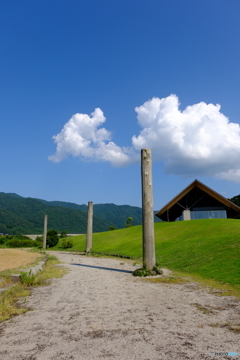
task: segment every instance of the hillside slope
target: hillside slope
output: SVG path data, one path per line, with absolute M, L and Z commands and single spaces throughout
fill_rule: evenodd
M 17 234 L 41 234 L 43 230 L 43 218 L 46 213 L 48 216 L 48 229 L 55 229 L 60 232 L 64 230 L 70 233 L 86 233 L 87 213 L 82 211 L 64 207 L 48 205 L 39 200 L 10 195 L 4 193 L 0 193 L 0 233 Z M 107 231 L 109 226 L 113 225 L 111 222 L 94 215 L 93 222 L 93 231 L 96 232 Z
M 133 225 L 142 225 L 142 208 L 128 205 L 118 205 L 111 203 L 107 203 L 105 204 L 94 204 L 94 209 L 93 207 L 94 214 L 104 219 L 109 221 L 114 224 L 114 226 L 118 229 L 124 228 L 126 224 L 127 217 L 133 217 Z M 80 205 L 74 203 L 58 201 L 52 201 L 40 200 L 49 205 L 56 206 L 71 208 L 87 212 L 87 205 L 84 204 Z M 154 221 L 159 222 L 161 221 L 158 217 L 154 216 Z
M 171 269 L 200 275 L 200 276 L 226 283 L 240 285 L 240 220 L 226 219 L 208 219 L 204 220 L 183 221 L 168 223 L 161 223 L 155 224 L 156 257 L 161 266 Z M 134 226 L 130 228 L 103 233 L 93 234 L 93 251 L 114 254 L 119 254 L 141 259 L 142 253 L 142 226 Z M 77 236 L 72 238 L 74 243 L 74 249 L 84 251 L 85 249 L 85 236 Z

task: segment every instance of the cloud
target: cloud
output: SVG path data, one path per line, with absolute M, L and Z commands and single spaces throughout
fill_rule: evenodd
M 124 165 L 131 162 L 133 156 L 129 156 L 132 150 L 125 148 L 121 148 L 111 141 L 111 133 L 103 127 L 99 128 L 106 120 L 102 111 L 100 108 L 96 108 L 94 112 L 90 115 L 78 113 L 72 116 L 70 120 L 66 123 L 60 133 L 52 138 L 57 145 L 55 154 L 49 157 L 48 159 L 55 162 L 59 162 L 69 156 L 79 157 L 84 160 L 101 161 L 109 161 L 112 165 L 119 166 Z
M 140 160 L 140 148 L 152 148 L 153 160 L 164 162 L 166 172 L 186 177 L 205 176 L 214 176 L 224 179 L 240 182 L 240 129 L 239 124 L 230 122 L 228 118 L 220 112 L 221 106 L 202 102 L 187 107 L 182 112 L 179 108 L 179 100 L 175 94 L 161 99 L 156 97 L 151 99 L 135 109 L 139 125 L 142 129 L 139 134 L 132 137 L 132 144 L 128 147 L 120 147 L 111 141 L 112 134 L 101 125 L 106 121 L 101 109 L 97 108 L 90 116 L 85 114 L 75 114 L 65 125 L 60 133 L 53 138 L 57 146 L 55 155 L 49 157 L 50 160 L 58 162 L 71 155 L 82 159 L 96 161 L 107 161 L 116 166 L 123 166 Z
M 138 150 L 145 147 L 151 148 L 154 160 L 164 161 L 166 172 L 183 176 L 216 176 L 220 178 L 240 182 L 240 129 L 239 124 L 229 122 L 228 118 L 220 112 L 220 105 L 207 104 L 203 102 L 190 106 L 181 112 L 179 109 L 179 101 L 177 95 L 171 95 L 162 99 L 154 98 L 146 102 L 141 106 L 136 108 L 137 116 L 139 124 L 143 129 L 138 136 L 133 136 L 132 141 L 133 147 Z

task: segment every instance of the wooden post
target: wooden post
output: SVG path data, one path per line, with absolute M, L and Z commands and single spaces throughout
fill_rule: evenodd
M 43 249 L 46 249 L 46 241 L 47 233 L 47 229 L 48 215 L 45 215 L 44 218 L 44 225 L 43 240 Z
M 142 186 L 142 220 L 143 252 L 143 266 L 147 268 L 145 269 L 152 270 L 155 265 L 156 267 L 155 248 L 154 229 L 153 206 L 152 183 L 152 168 L 151 149 L 141 149 L 141 164 Z
M 88 213 L 87 228 L 86 245 L 86 252 L 90 252 L 92 248 L 92 235 L 93 217 L 93 202 L 88 202 Z

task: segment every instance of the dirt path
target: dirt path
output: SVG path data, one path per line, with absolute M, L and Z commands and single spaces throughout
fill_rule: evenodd
M 171 284 L 149 283 L 138 278 L 134 278 L 129 272 L 135 268 L 130 264 L 121 260 L 93 258 L 83 256 L 59 253 L 57 256 L 62 260 L 71 271 L 61 279 L 55 279 L 50 286 L 33 289 L 33 295 L 27 299 L 26 305 L 33 310 L 0 325 L 0 360 L 93 360 L 97 359 L 126 360 L 151 360 L 212 359 L 211 352 L 239 352 L 240 334 L 229 329 L 228 323 L 239 324 L 240 304 L 238 300 L 232 297 L 221 297 L 211 294 L 193 284 Z M 238 356 L 232 357 L 221 355 L 215 355 L 219 359 L 238 359 Z M 124 272 L 99 269 L 99 266 L 118 270 L 126 270 Z

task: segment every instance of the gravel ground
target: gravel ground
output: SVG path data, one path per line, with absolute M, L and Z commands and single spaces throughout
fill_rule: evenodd
M 119 259 L 105 259 L 60 253 L 54 253 L 70 269 L 69 273 L 60 279 L 54 279 L 50 286 L 35 288 L 25 304 L 33 310 L 0 324 L 0 360 L 93 360 L 97 359 L 126 360 L 151 360 L 212 359 L 214 354 L 216 359 L 238 359 L 239 356 L 225 356 L 225 352 L 239 352 L 240 332 L 230 330 L 230 326 L 240 324 L 240 301 L 233 297 L 222 297 L 212 294 L 193 283 L 166 284 L 149 282 L 132 276 L 130 272 L 136 268 L 130 262 Z

